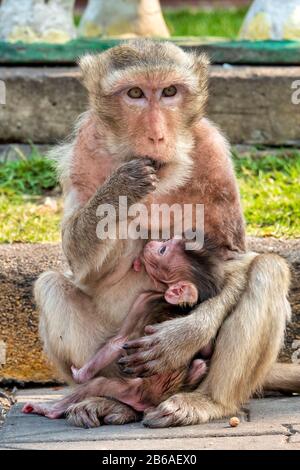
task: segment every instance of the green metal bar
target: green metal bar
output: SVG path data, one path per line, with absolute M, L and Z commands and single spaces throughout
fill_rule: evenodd
M 193 49 L 205 51 L 210 55 L 213 63 L 218 64 L 226 63 L 233 64 L 246 64 L 295 65 L 300 65 L 300 41 L 227 41 L 219 38 L 209 39 L 194 37 L 175 37 L 170 40 L 186 49 Z M 64 44 L 58 44 L 36 43 L 32 44 L 0 42 L 0 65 L 19 64 L 45 64 L 49 65 L 62 64 L 74 64 L 79 57 L 86 53 L 95 53 L 100 52 L 119 44 L 122 40 L 115 38 L 108 38 L 104 39 L 77 39 Z

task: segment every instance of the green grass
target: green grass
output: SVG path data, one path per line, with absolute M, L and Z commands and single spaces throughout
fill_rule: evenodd
M 215 36 L 231 38 L 236 38 L 247 10 L 247 8 L 235 8 L 233 9 L 217 9 L 209 11 L 194 9 L 171 10 L 169 9 L 163 11 L 163 14 L 172 36 Z M 80 16 L 75 14 L 75 24 L 78 25 L 80 20 Z
M 235 166 L 239 184 L 244 212 L 247 224 L 247 232 L 252 235 L 259 236 L 292 237 L 300 237 L 300 152 L 296 152 L 292 155 L 268 155 L 255 159 L 247 157 L 241 158 L 235 158 Z
M 60 241 L 60 224 L 61 216 L 60 211 L 55 212 L 43 206 L 42 202 L 34 199 L 27 199 L 18 195 L 10 195 L 0 193 L 0 243 L 26 242 L 31 243 L 56 242 Z
M 45 197 L 58 185 L 55 176 L 51 163 L 41 156 L 34 148 L 31 155 L 27 160 L 20 152 L 20 159 L 16 161 L 0 164 L 0 242 L 4 243 L 21 242 L 48 242 L 59 241 L 60 237 L 59 230 L 61 215 L 61 204 L 58 203 L 57 209 L 45 204 Z
M 236 38 L 247 10 L 246 8 L 239 8 L 237 9 L 219 9 L 207 11 L 187 9 L 181 10 L 168 10 L 164 11 L 164 16 L 172 36 L 215 36 L 231 38 Z
M 248 234 L 259 236 L 292 237 L 300 237 L 300 206 L 299 202 L 300 186 L 300 152 L 295 151 L 286 155 L 284 151 L 279 155 L 271 154 L 258 157 L 234 155 L 234 159 L 247 225 Z M 0 164 L 0 242 L 4 243 L 21 242 L 55 242 L 60 240 L 61 201 L 58 197 L 58 208 L 49 207 L 45 202 L 46 195 L 52 196 L 57 183 L 51 163 L 34 151 L 28 160 L 23 157 L 17 161 Z M 257 154 L 254 149 L 253 155 Z

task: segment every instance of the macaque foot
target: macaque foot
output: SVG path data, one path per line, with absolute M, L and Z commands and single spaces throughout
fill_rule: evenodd
M 66 410 L 66 408 L 59 405 L 56 404 L 58 403 L 53 404 L 39 403 L 28 402 L 23 406 L 22 411 L 23 413 L 28 414 L 33 413 L 31 414 L 36 414 L 44 416 L 51 419 L 57 419 L 63 417 Z
M 173 396 L 167 399 L 154 409 L 149 410 L 149 412 L 146 411 L 143 421 L 144 426 L 154 428 L 162 428 L 166 427 L 199 424 L 204 423 L 212 419 L 222 418 L 229 414 L 229 410 L 225 410 L 223 406 L 214 402 L 207 397 L 202 396 L 198 393 L 182 393 Z
M 86 428 L 98 427 L 103 424 L 124 424 L 141 420 L 141 415 L 128 406 L 111 399 L 103 397 L 92 397 L 84 400 L 76 404 L 69 406 L 66 413 L 68 421 L 73 425 Z
M 187 384 L 192 386 L 194 385 L 198 385 L 200 381 L 201 380 L 202 380 L 208 369 L 207 366 L 206 362 L 202 359 L 197 359 L 193 360 L 189 370 L 188 375 L 186 381 Z

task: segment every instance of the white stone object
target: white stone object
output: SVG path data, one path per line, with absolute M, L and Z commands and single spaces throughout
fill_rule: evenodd
M 273 40 L 296 39 L 300 39 L 300 0 L 254 0 L 245 18 L 239 35 L 240 39 L 259 40 L 265 40 L 269 39 Z
M 79 35 L 86 37 L 114 36 L 135 37 L 141 36 L 150 37 L 169 37 L 169 32 L 163 17 L 160 5 L 159 0 L 89 0 L 88 5 L 81 20 L 79 27 Z
M 64 43 L 76 37 L 76 30 L 73 18 L 73 12 L 75 0 L 3 0 L 0 9 L 0 39 L 12 42 L 22 41 L 29 43 L 37 42 Z

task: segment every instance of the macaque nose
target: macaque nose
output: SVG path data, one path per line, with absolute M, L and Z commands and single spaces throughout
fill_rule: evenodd
M 153 144 L 158 144 L 163 143 L 164 139 L 164 137 L 162 136 L 158 136 L 156 137 L 148 137 L 148 140 Z
M 149 242 L 148 242 L 145 248 L 149 249 L 150 250 L 158 249 L 161 245 L 161 242 L 159 241 L 151 241 Z

